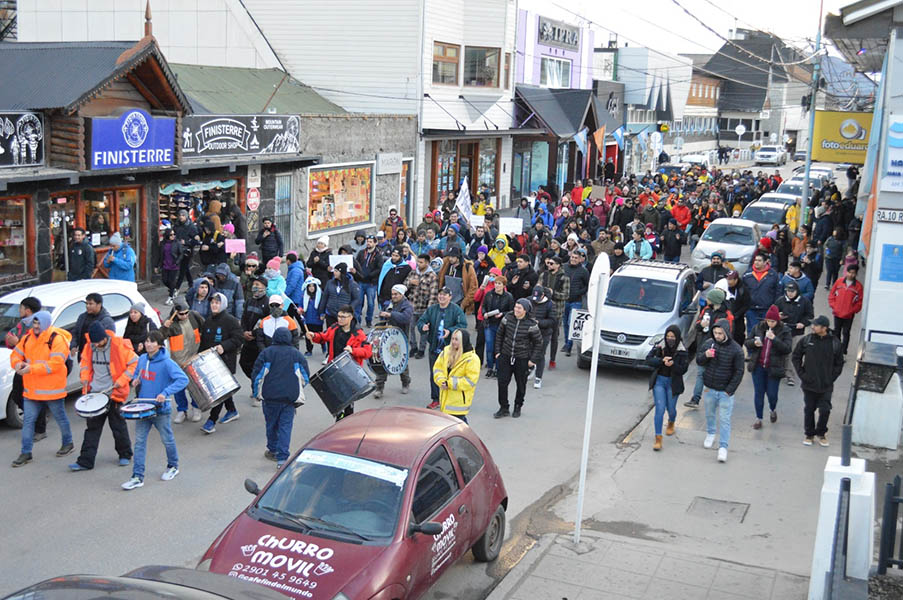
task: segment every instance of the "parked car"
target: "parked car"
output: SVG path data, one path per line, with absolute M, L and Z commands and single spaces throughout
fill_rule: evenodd
M 688 154 L 680 157 L 680 162 L 693 166 L 701 166 L 707 169 L 711 168 L 711 163 L 707 154 Z
M 131 600 L 157 600 L 164 598 L 202 600 L 284 600 L 284 596 L 274 591 L 241 581 L 236 578 L 177 567 L 155 566 L 145 566 L 120 576 L 84 575 L 69 575 L 54 577 L 9 595 L 3 600 L 75 600 L 93 598 L 127 598 Z
M 713 221 L 703 233 L 691 255 L 691 265 L 693 269 L 697 273 L 710 264 L 711 260 L 711 254 L 717 250 L 724 250 L 726 254 L 725 260 L 730 263 L 741 275 L 748 269 L 757 243 L 761 236 L 759 227 L 755 222 L 738 218 L 721 218 Z
M 786 226 L 786 215 L 790 205 L 784 203 L 764 200 L 761 198 L 745 206 L 740 218 L 758 223 L 760 231 L 766 232 L 770 230 L 775 223 L 782 227 Z
M 611 276 L 601 315 L 601 338 L 599 352 L 599 364 L 646 369 L 645 359 L 652 346 L 660 341 L 667 327 L 675 323 L 680 327 L 685 345 L 689 347 L 693 342 L 695 335 L 694 320 L 699 307 L 695 273 L 688 265 L 635 259 L 626 262 Z M 591 366 L 591 351 L 585 351 L 578 358 L 578 366 L 585 369 Z
M 790 195 L 797 197 L 802 198 L 803 194 L 803 184 L 794 180 L 789 180 L 781 183 L 775 191 L 774 193 Z
M 34 296 L 40 300 L 44 309 L 51 313 L 54 326 L 72 332 L 78 318 L 85 310 L 85 297 L 92 292 L 102 294 L 104 307 L 114 320 L 117 334 L 122 335 L 131 306 L 137 302 L 143 302 L 148 307 L 147 316 L 159 327 L 161 318 L 138 290 L 136 283 L 116 280 L 91 279 L 74 282 L 60 282 L 36 286 L 15 291 L 0 297 L 0 333 L 4 334 L 19 322 L 19 304 L 25 297 Z M 7 397 L 6 410 L 0 412 L 0 418 L 5 418 L 8 426 L 21 429 L 23 420 L 22 412 L 9 397 L 14 374 L 10 364 L 11 351 L 3 345 L 0 349 L 0 398 Z M 67 391 L 71 393 L 81 389 L 77 365 L 70 373 L 67 384 Z
M 787 155 L 782 146 L 767 145 L 769 146 L 763 146 L 754 154 L 754 165 L 761 165 L 768 164 L 777 166 L 784 165 L 787 161 Z
M 451 564 L 471 549 L 477 561 L 496 560 L 504 537 L 507 494 L 500 473 L 486 447 L 472 429 L 455 417 L 419 408 L 385 407 L 359 412 L 338 422 L 306 443 L 262 489 L 248 479 L 244 487 L 256 497 L 211 544 L 197 568 L 257 582 L 275 588 L 292 597 L 319 600 L 348 599 L 416 599 L 423 595 Z
M 805 161 L 807 152 L 806 150 L 798 150 L 793 153 L 793 160 L 796 162 Z
M 789 207 L 801 200 L 801 196 L 788 193 L 774 192 L 767 192 L 758 198 L 757 201 L 771 202 L 784 204 Z

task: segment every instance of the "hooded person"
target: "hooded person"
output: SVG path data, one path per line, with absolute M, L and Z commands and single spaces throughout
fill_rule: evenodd
M 320 303 L 318 307 L 319 313 L 324 316 L 326 327 L 336 324 L 337 313 L 341 306 L 346 305 L 357 306 L 360 296 L 360 287 L 347 270 L 347 265 L 343 263 L 338 263 L 333 270 L 332 277 L 323 288 Z
M 328 235 L 324 235 L 316 240 L 315 248 L 309 254 L 307 261 L 307 266 L 311 275 L 320 280 L 321 286 L 325 286 L 331 277 L 329 261 L 329 256 L 333 253 L 329 247 L 330 239 Z
M 459 329 L 451 334 L 450 342 L 439 354 L 433 366 L 433 381 L 439 388 L 439 411 L 447 414 L 452 415 L 467 423 L 467 415 L 473 402 L 474 392 L 480 376 L 481 363 L 471 344 L 469 332 L 465 329 Z
M 379 304 L 382 305 L 390 300 L 392 287 L 397 284 L 403 284 L 408 275 L 413 271 L 412 267 L 407 262 L 403 260 L 401 251 L 397 248 L 393 248 L 390 253 L 389 259 L 383 262 L 377 284 L 377 296 Z
M 703 444 L 706 449 L 713 448 L 717 430 L 719 437 L 718 462 L 726 462 L 731 431 L 731 418 L 734 402 L 734 395 L 742 380 L 744 369 L 744 351 L 731 337 L 730 325 L 727 319 L 718 319 L 712 328 L 712 338 L 699 343 L 696 357 L 697 365 L 705 367 L 704 382 L 707 392 L 705 399 L 706 415 L 706 428 L 707 434 Z
M 199 352 L 213 348 L 233 375 L 236 371 L 238 353 L 243 343 L 243 329 L 240 321 L 228 312 L 228 301 L 225 295 L 217 292 L 210 300 L 211 313 L 201 326 Z M 239 415 L 231 395 L 224 402 L 218 404 L 212 408 L 208 419 L 202 427 L 203 431 L 208 434 L 214 433 L 217 421 L 224 405 L 227 411 L 219 423 L 224 424 L 238 419 Z
M 218 292 L 224 295 L 228 302 L 229 307 L 229 311 L 236 319 L 240 319 L 242 315 L 244 307 L 244 294 L 239 278 L 233 274 L 226 263 L 221 263 L 216 266 L 215 277 L 214 292 Z
M 507 235 L 499 233 L 489 251 L 488 256 L 497 268 L 502 269 L 505 267 L 505 256 L 514 251 L 509 244 Z
M 121 233 L 117 232 L 109 237 L 110 249 L 102 261 L 103 266 L 109 270 L 109 278 L 111 279 L 135 282 L 135 275 L 136 255 L 127 242 L 123 241 Z
M 646 356 L 646 364 L 653 368 L 650 378 L 649 387 L 653 394 L 655 408 L 654 415 L 655 441 L 653 447 L 656 451 L 662 449 L 662 430 L 665 411 L 669 418 L 665 432 L 669 437 L 675 433 L 676 409 L 677 400 L 684 390 L 683 376 L 687 371 L 689 364 L 688 352 L 683 344 L 680 327 L 675 323 L 666 328 L 663 339 L 655 345 Z
M 543 359 L 537 362 L 534 377 L 534 389 L 540 389 L 542 385 L 542 379 L 544 371 L 546 350 L 552 341 L 554 331 L 558 329 L 559 311 L 557 303 L 552 300 L 552 289 L 537 284 L 533 289 L 531 301 L 532 305 L 531 317 L 536 320 L 542 335 L 543 345 Z
M 323 316 L 319 309 L 322 298 L 322 292 L 319 280 L 312 276 L 308 276 L 303 283 L 303 296 L 300 303 L 298 303 L 298 308 L 303 317 L 303 323 L 305 331 L 321 332 L 323 328 Z M 312 356 L 313 345 L 310 341 L 306 339 L 306 351 L 305 356 Z M 324 355 L 327 349 L 323 346 Z

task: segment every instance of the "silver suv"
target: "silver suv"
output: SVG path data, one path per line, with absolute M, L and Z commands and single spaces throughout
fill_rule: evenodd
M 699 306 L 699 293 L 696 288 L 696 275 L 690 265 L 637 259 L 626 262 L 611 276 L 601 316 L 601 342 L 599 354 L 599 365 L 612 365 L 646 369 L 645 359 L 652 347 L 661 340 L 667 327 L 673 324 L 680 326 L 683 343 L 688 348 L 693 344 L 695 335 L 694 323 Z M 586 351 L 578 357 L 578 367 L 588 369 L 591 363 L 591 351 Z

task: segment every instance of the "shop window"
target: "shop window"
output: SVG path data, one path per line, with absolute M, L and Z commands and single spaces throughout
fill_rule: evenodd
M 113 195 L 113 192 L 102 192 L 88 189 L 84 194 L 85 221 L 88 240 L 93 247 L 105 246 L 109 245 L 109 237 L 112 231 L 110 214 Z
M 438 42 L 434 42 L 434 46 L 432 82 L 438 84 L 453 85 L 457 85 L 460 56 L 460 46 Z
M 275 176 L 275 204 L 274 221 L 277 228 L 281 233 L 286 250 L 290 249 L 294 247 L 292 231 L 292 175 L 288 174 Z
M 24 200 L 4 200 L 0 205 L 0 277 L 25 274 L 27 261 L 25 231 L 26 233 L 25 208 L 26 204 Z
M 484 189 L 488 188 L 488 194 L 491 200 L 494 204 L 496 193 L 496 165 L 497 155 L 496 140 L 485 140 L 480 142 L 479 157 L 479 166 L 478 181 L 480 189 Z
M 567 60 L 548 57 L 541 57 L 541 70 L 540 85 L 545 87 L 558 88 L 565 88 L 570 87 L 571 61 Z
M 440 204 L 444 202 L 450 192 L 454 191 L 457 187 L 456 177 L 457 159 L 457 142 L 452 140 L 445 140 L 438 142 L 433 142 L 439 145 L 437 158 L 436 171 L 436 178 L 437 194 Z
M 499 48 L 471 47 L 466 47 L 464 57 L 464 73 L 463 77 L 464 85 L 476 87 L 498 87 L 498 83 L 501 52 Z
M 74 229 L 76 225 L 77 205 L 76 194 L 52 195 L 50 208 L 51 214 L 51 250 L 54 266 L 53 281 L 66 281 L 68 268 L 68 252 L 73 242 Z

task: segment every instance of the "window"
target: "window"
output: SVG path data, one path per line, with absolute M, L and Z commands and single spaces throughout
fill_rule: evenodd
M 285 249 L 294 247 L 292 231 L 292 174 L 284 174 L 275 177 L 275 204 L 274 221 L 277 228 L 281 233 Z
M 682 289 L 680 311 L 685 311 L 691 306 L 696 292 L 694 280 L 692 276 L 687 278 Z
M 496 171 L 497 149 L 496 139 L 487 140 L 481 141 L 479 152 L 479 169 L 478 182 L 481 187 L 484 185 L 489 188 L 490 201 L 494 201 L 496 193 Z
M 86 304 L 84 300 L 80 300 L 64 309 L 57 318 L 53 325 L 58 328 L 64 329 L 72 333 L 75 327 L 78 317 L 85 312 L 85 308 Z
M 417 481 L 412 508 L 415 523 L 422 523 L 426 521 L 448 503 L 459 489 L 458 483 L 451 459 L 443 446 L 439 446 L 430 455 L 424 463 Z
M 504 79 L 503 83 L 504 89 L 509 89 L 510 83 L 511 54 L 506 52 L 505 57 L 504 70 L 503 75 Z
M 486 87 L 498 87 L 498 83 L 501 51 L 497 48 L 467 47 L 464 56 L 464 69 L 463 82 L 465 86 Z
M 116 293 L 102 294 L 103 302 L 103 306 L 114 320 L 125 317 L 129 312 L 133 303 L 131 299 L 121 294 Z
M 571 62 L 567 60 L 547 57 L 541 57 L 541 71 L 540 86 L 556 88 L 566 88 L 570 86 Z
M 448 439 L 448 444 L 456 459 L 466 485 L 473 479 L 483 466 L 484 462 L 479 450 L 470 442 L 464 438 L 459 436 L 455 436 Z
M 4 200 L 0 212 L 0 276 L 11 276 L 26 272 L 26 229 L 25 200 Z
M 109 245 L 109 237 L 111 233 L 110 216 L 113 193 L 90 190 L 86 190 L 83 195 L 84 199 L 85 220 L 88 239 L 93 247 Z
M 715 99 L 717 100 L 719 98 L 720 88 L 716 86 L 715 89 Z
M 437 84 L 452 85 L 458 85 L 458 72 L 460 56 L 460 46 L 438 42 L 434 42 L 434 47 L 433 70 L 432 81 Z

